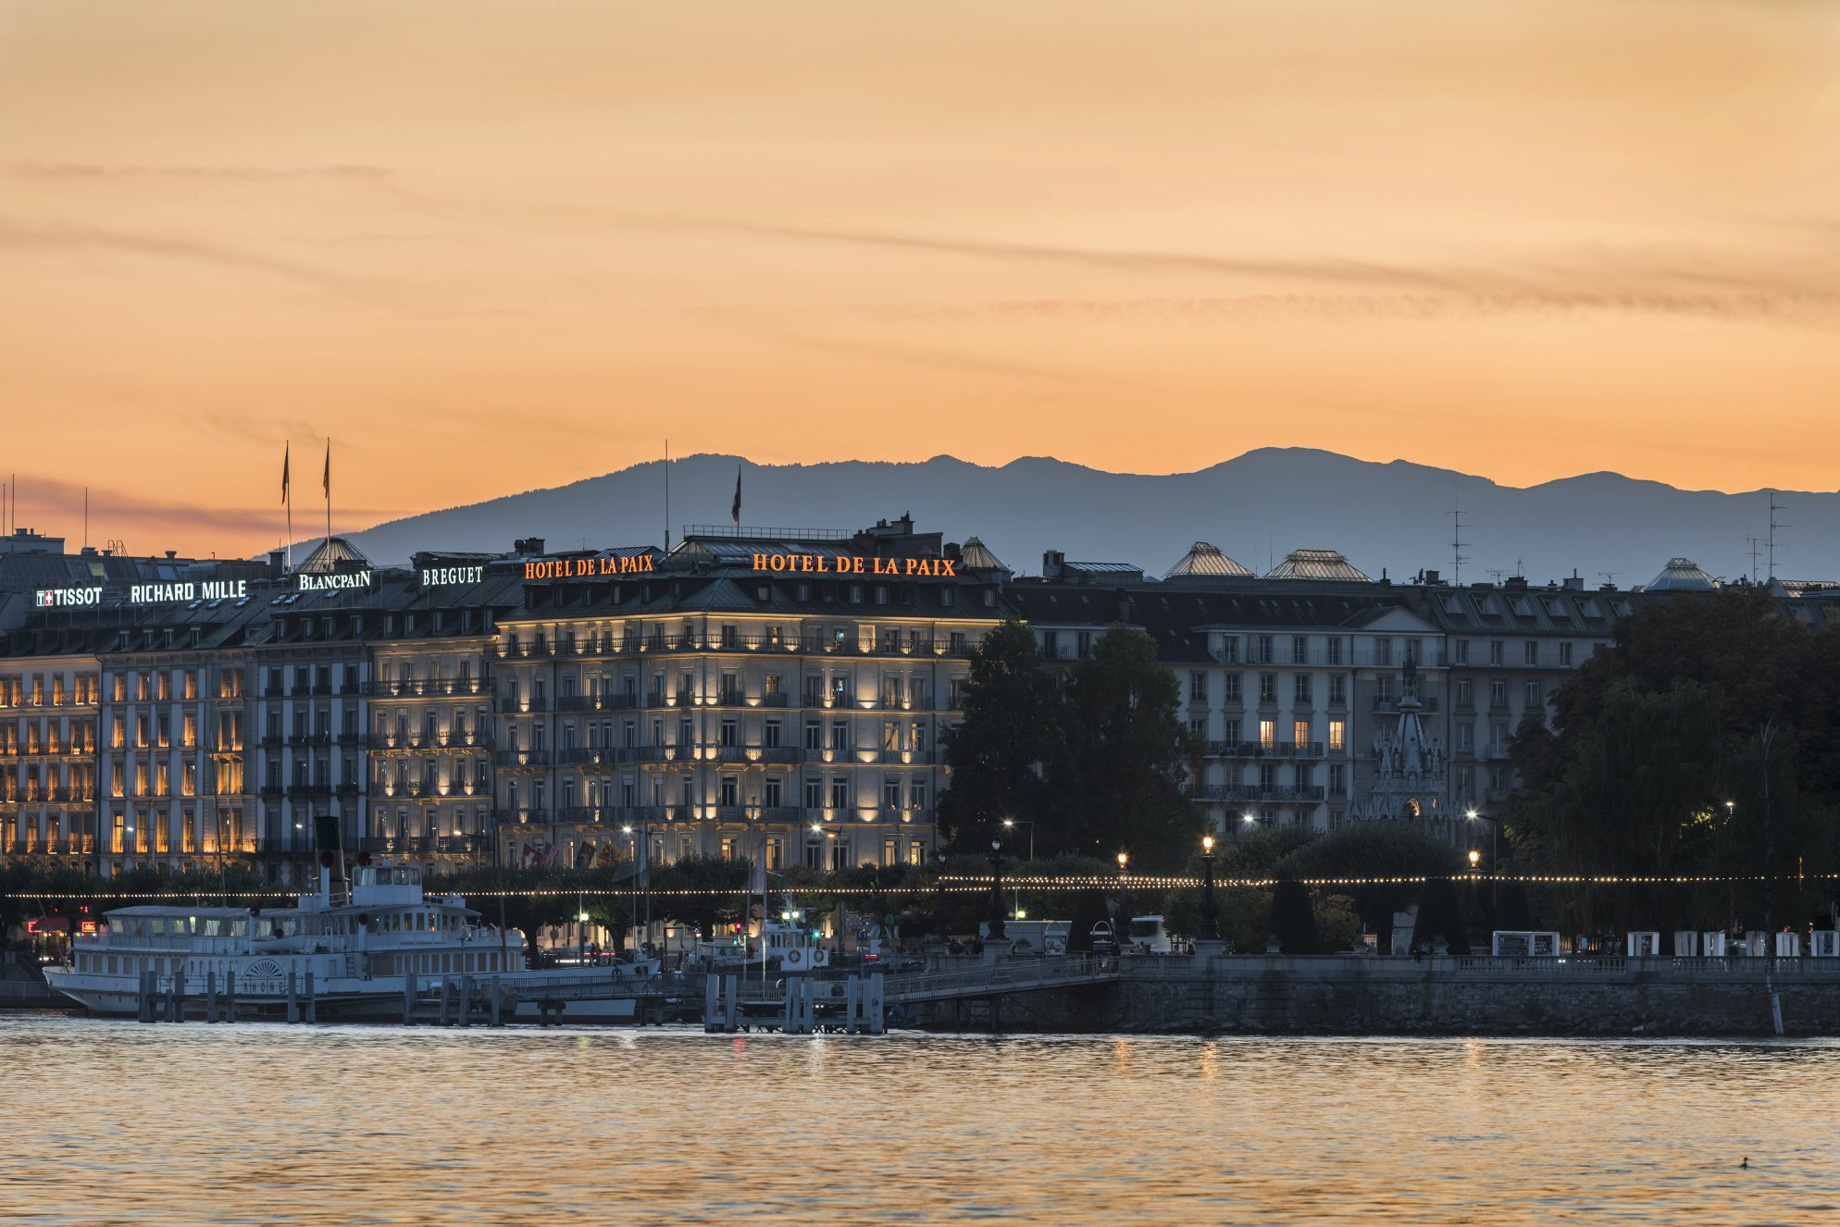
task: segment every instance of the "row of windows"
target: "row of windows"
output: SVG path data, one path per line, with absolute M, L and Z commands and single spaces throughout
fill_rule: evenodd
M 559 800 L 564 807 L 582 805 L 591 810 L 665 805 L 738 807 L 747 804 L 776 810 L 793 804 L 787 777 L 769 774 L 761 783 L 759 796 L 744 797 L 740 775 L 721 775 L 714 789 L 700 788 L 697 776 L 680 776 L 673 791 L 663 775 L 649 775 L 642 780 L 630 774 L 619 781 L 587 780 L 583 791 L 572 778 L 564 779 Z M 827 776 L 813 774 L 800 779 L 802 808 L 844 810 L 858 807 L 856 782 L 849 775 Z M 924 811 L 928 805 L 929 781 L 926 777 L 889 777 L 883 780 L 879 800 L 884 809 Z M 529 794 L 532 808 L 543 812 L 549 799 L 545 780 L 531 781 Z M 519 781 L 511 780 L 505 787 L 507 808 L 518 811 L 522 790 Z
M 1306 704 L 1314 702 L 1314 674 L 1300 673 L 1291 676 L 1290 697 L 1293 702 Z M 1210 675 L 1208 671 L 1197 670 L 1190 673 L 1188 695 L 1192 703 L 1209 703 Z M 1257 675 L 1259 703 L 1275 703 L 1279 701 L 1281 682 L 1277 673 L 1262 673 Z M 1230 672 L 1221 675 L 1222 702 L 1227 703 L 1243 702 L 1243 674 Z M 1347 702 L 1347 676 L 1333 673 L 1327 680 L 1327 702 L 1331 705 L 1341 705 Z M 1391 676 L 1382 676 L 1378 681 L 1382 697 L 1391 696 Z

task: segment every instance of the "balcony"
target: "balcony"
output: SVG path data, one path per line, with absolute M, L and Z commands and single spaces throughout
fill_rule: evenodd
M 565 807 L 555 811 L 555 821 L 566 823 L 607 825 L 620 822 L 625 810 L 609 806 L 591 806 L 589 807 Z
M 1312 805 L 1324 800 L 1325 790 L 1323 786 L 1284 787 L 1276 786 L 1266 788 L 1256 785 L 1201 785 L 1190 790 L 1190 800 L 1203 803 L 1268 804 L 1295 804 Z
M 493 766 L 514 769 L 548 767 L 551 757 L 547 751 L 537 750 L 508 750 L 495 752 L 492 756 Z
M 351 693 L 361 690 L 365 695 L 375 698 L 415 698 L 489 695 L 491 691 L 490 679 L 486 677 L 469 677 L 453 679 L 404 679 L 374 680 L 359 686 L 347 683 L 346 692 Z
M 612 694 L 614 695 L 563 696 L 556 699 L 555 710 L 559 712 L 586 712 L 636 709 L 639 703 L 637 694 Z
M 1400 698 L 1393 696 L 1378 696 L 1373 701 L 1372 711 L 1377 714 L 1391 714 L 1399 712 Z M 1419 711 L 1426 714 L 1435 713 L 1439 710 L 1439 698 L 1435 696 L 1419 698 Z
M 1214 757 L 1255 759 L 1260 758 L 1319 758 L 1324 756 L 1324 742 L 1305 742 L 1275 741 L 1268 744 L 1255 741 L 1227 742 L 1208 742 L 1207 756 Z

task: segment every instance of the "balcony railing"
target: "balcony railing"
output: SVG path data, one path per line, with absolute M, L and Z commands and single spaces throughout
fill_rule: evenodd
M 1283 742 L 1275 741 L 1269 744 L 1255 741 L 1225 742 L 1215 741 L 1209 743 L 1207 753 L 1211 757 L 1240 758 L 1318 758 L 1324 755 L 1324 743 L 1319 741 L 1305 742 Z
M 1190 800 L 1205 803 L 1260 803 L 1283 804 L 1313 804 L 1324 800 L 1325 790 L 1323 786 L 1278 787 L 1264 788 L 1257 785 L 1202 785 L 1191 789 Z
M 497 767 L 517 769 L 548 766 L 550 762 L 550 753 L 542 750 L 505 750 L 496 752 L 492 756 L 493 764 Z

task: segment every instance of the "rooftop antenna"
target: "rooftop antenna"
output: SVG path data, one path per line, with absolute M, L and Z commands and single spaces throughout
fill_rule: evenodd
M 86 484 L 84 491 L 84 516 L 83 539 L 83 547 L 86 551 L 89 546 L 89 488 Z
M 1468 543 L 1462 539 L 1463 527 L 1461 507 L 1453 509 L 1453 539 L 1451 543 L 1453 551 L 1453 582 L 1460 587 L 1462 564 L 1469 559 L 1461 551 Z
M 1777 501 L 1777 491 L 1772 489 L 1768 490 L 1770 505 L 1769 534 L 1767 540 L 1768 562 L 1768 579 L 1776 579 L 1775 553 L 1776 549 L 1776 534 L 1779 529 L 1787 529 L 1790 525 L 1778 522 L 1777 515 L 1784 508 Z
M 667 555 L 671 549 L 670 513 L 669 509 L 671 460 L 669 440 L 666 438 L 664 452 L 664 550 Z
M 1497 586 L 1499 586 L 1506 572 L 1501 569 L 1490 569 L 1485 572 L 1492 577 Z
M 1758 561 L 1760 552 L 1759 548 L 1765 539 L 1757 536 L 1748 536 L 1744 539 L 1747 543 L 1750 560 L 1750 576 L 1754 583 L 1759 578 Z
M 1607 571 L 1599 571 L 1595 573 L 1603 578 L 1606 585 L 1614 588 L 1615 575 L 1618 573 Z

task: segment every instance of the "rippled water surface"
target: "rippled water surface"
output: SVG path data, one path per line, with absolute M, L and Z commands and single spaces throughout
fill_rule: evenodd
M 1722 1043 L 1434 1039 L 1382 1040 L 1096 1037 L 722 1037 L 681 1030 L 495 1031 L 265 1025 L 165 1026 L 40 1016 L 0 1016 L 0 1064 L 7 1114 L 0 1223 L 734 1223 L 738 1222 L 1317 1223 L 1833 1223 L 1840 1220 L 1840 1042 Z

